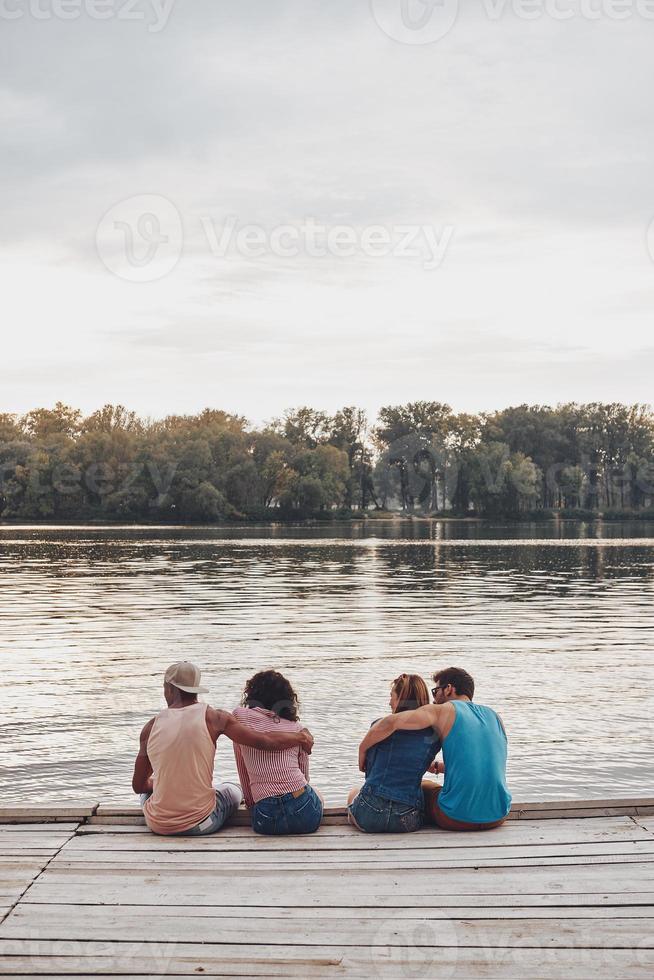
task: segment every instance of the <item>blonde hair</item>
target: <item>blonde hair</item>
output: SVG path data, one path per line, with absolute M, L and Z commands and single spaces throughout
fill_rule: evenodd
M 425 681 L 418 675 L 402 673 L 392 683 L 392 692 L 397 696 L 398 700 L 395 712 L 411 710 L 427 705 L 430 701 L 429 692 Z

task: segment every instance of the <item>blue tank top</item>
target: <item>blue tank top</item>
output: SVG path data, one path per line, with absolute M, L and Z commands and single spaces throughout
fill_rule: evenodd
M 399 730 L 369 749 L 366 755 L 366 777 L 365 786 L 375 794 L 386 799 L 407 804 L 420 809 L 423 805 L 421 786 L 422 778 L 428 767 L 433 761 L 440 747 L 440 741 L 431 727 L 420 731 Z
M 452 728 L 443 743 L 443 756 L 445 767 L 444 785 L 438 797 L 438 807 L 453 820 L 472 823 L 490 823 L 503 819 L 509 811 L 512 802 L 506 783 L 507 737 L 498 716 L 491 708 L 466 701 L 452 701 L 456 715 Z

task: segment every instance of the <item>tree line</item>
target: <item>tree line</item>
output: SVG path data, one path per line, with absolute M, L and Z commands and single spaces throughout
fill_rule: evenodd
M 448 404 L 419 400 L 405 405 L 383 407 L 374 422 L 359 408 L 348 406 L 332 415 L 306 406 L 291 410 L 263 427 L 252 427 L 244 417 L 209 408 L 196 415 L 172 415 L 159 420 L 143 419 L 120 405 L 107 405 L 88 416 L 63 403 L 21 414 L 0 414 L 0 519 L 56 520 L 215 521 L 230 519 L 285 520 L 393 512 L 406 514 L 497 517 L 546 516 L 553 512 L 583 516 L 654 515 L 654 414 L 649 406 L 600 403 L 513 407 L 490 413 L 455 413 Z

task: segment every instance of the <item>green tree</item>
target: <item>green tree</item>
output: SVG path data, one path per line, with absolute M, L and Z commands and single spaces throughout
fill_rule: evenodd
M 349 471 L 344 503 L 347 508 L 356 507 L 360 509 L 366 509 L 369 503 L 375 500 L 375 494 L 372 476 L 372 448 L 368 445 L 369 429 L 367 417 L 364 411 L 353 406 L 348 406 L 338 411 L 328 422 L 328 435 L 329 443 L 347 454 Z
M 327 438 L 329 419 L 325 413 L 305 406 L 297 409 L 288 410 L 282 420 L 274 420 L 273 425 L 273 430 L 280 433 L 293 446 L 314 449 Z
M 183 520 L 208 522 L 220 520 L 230 515 L 233 509 L 228 503 L 224 495 L 209 482 L 204 481 L 196 487 L 183 490 L 179 496 L 178 513 Z
M 82 413 L 77 409 L 72 408 L 58 401 L 53 409 L 38 408 L 29 412 L 22 418 L 22 426 L 27 434 L 34 439 L 40 441 L 49 439 L 56 436 L 65 436 L 72 438 L 78 434 L 82 425 Z

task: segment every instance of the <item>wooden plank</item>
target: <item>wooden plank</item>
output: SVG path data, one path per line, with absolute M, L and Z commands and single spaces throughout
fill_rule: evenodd
M 25 940 L 2 940 L 0 944 L 0 974 L 33 973 L 38 962 L 37 974 L 71 975 L 87 972 L 136 975 L 221 976 L 276 976 L 327 977 L 412 976 L 451 976 L 455 974 L 472 979 L 523 976 L 536 976 L 542 980 L 567 976 L 632 980 L 651 979 L 654 957 L 652 950 L 600 949 L 487 948 L 483 949 L 462 949 L 444 946 L 366 947 L 317 946 L 280 946 L 160 943 L 147 942 L 129 943 L 76 942 L 73 954 L 67 942 Z
M 629 917 L 597 920 L 585 917 L 559 918 L 533 918 L 524 915 L 510 919 L 449 917 L 437 910 L 435 916 L 416 910 L 400 919 L 387 913 L 367 918 L 337 916 L 325 917 L 305 913 L 290 919 L 276 910 L 269 917 L 242 917 L 238 908 L 224 916 L 185 913 L 178 917 L 172 909 L 165 914 L 157 907 L 126 908 L 119 906 L 90 907 L 82 916 L 71 915 L 71 907 L 64 905 L 44 907 L 21 905 L 0 928 L 0 939 L 16 939 L 106 941 L 135 942 L 145 938 L 157 942 L 250 944 L 255 931 L 257 944 L 272 945 L 399 946 L 416 944 L 473 947 L 603 948 L 654 949 L 654 930 L 644 928 L 643 918 Z
M 102 816 L 96 816 L 94 815 L 85 822 L 85 826 L 89 827 L 97 827 L 110 826 L 132 828 L 146 831 L 147 828 L 143 817 L 122 815 Z
M 508 822 L 512 823 L 516 822 L 535 821 L 554 819 L 571 819 L 621 816 L 654 815 L 654 806 L 647 808 L 622 807 L 610 808 L 606 807 L 572 811 L 562 810 L 553 810 L 513 812 L 509 815 Z M 136 816 L 114 815 L 115 816 L 93 816 L 89 818 L 88 823 L 95 826 L 110 825 L 119 825 L 146 828 L 146 824 L 143 816 Z M 349 825 L 346 817 L 328 817 L 322 819 L 321 828 L 330 827 L 345 827 Z M 249 816 L 239 813 L 230 819 L 230 827 L 251 828 L 251 823 Z
M 634 864 L 577 864 L 570 867 L 527 867 L 518 869 L 461 867 L 446 869 L 435 875 L 421 869 L 410 869 L 407 874 L 378 871 L 373 868 L 344 872 L 339 867 L 314 871 L 308 868 L 302 876 L 302 887 L 338 899 L 346 886 L 350 897 L 376 889 L 381 893 L 410 897 L 435 896 L 442 893 L 507 894 L 521 895 L 550 891 L 555 894 L 601 890 L 606 887 L 612 892 L 654 891 L 654 866 L 650 863 L 638 862 Z M 245 868 L 236 877 L 229 868 L 211 867 L 140 867 L 136 861 L 128 864 L 129 871 L 103 864 L 94 867 L 90 860 L 82 864 L 69 867 L 53 861 L 43 873 L 35 888 L 57 887 L 80 888 L 102 884 L 103 890 L 119 885 L 131 890 L 142 886 L 146 895 L 149 885 L 163 888 L 176 887 L 194 897 L 206 891 L 208 899 L 213 899 L 216 889 L 229 883 L 230 895 L 268 893 L 268 899 L 259 904 L 282 903 L 288 898 L 288 904 L 302 904 L 297 877 L 289 876 L 276 882 L 275 894 L 271 894 L 269 869 Z
M 438 872 L 472 867 L 471 862 L 436 860 L 427 857 L 420 861 L 405 862 L 400 857 L 394 860 L 382 859 L 372 862 L 346 858 L 328 860 L 310 859 L 311 870 L 365 871 L 370 870 L 392 872 L 416 872 L 423 871 Z M 252 867 L 251 863 L 242 857 L 237 859 L 189 862 L 183 860 L 183 855 L 176 856 L 176 860 L 168 860 L 165 856 L 157 855 L 144 862 L 139 861 L 138 865 L 142 870 L 175 871 L 184 868 L 202 867 L 218 870 L 246 871 Z M 530 858 L 494 860 L 477 859 L 474 863 L 475 869 L 493 868 L 510 869 L 574 867 L 580 865 L 577 858 L 556 857 L 552 858 Z M 58 857 L 50 865 L 58 870 L 78 870 L 84 866 L 87 872 L 95 871 L 99 874 L 105 870 L 128 872 L 135 864 L 127 859 L 99 862 L 92 859 L 71 862 Z M 645 862 L 654 865 L 654 855 L 645 858 L 636 855 L 624 856 L 617 858 L 610 856 L 593 856 L 584 860 L 584 866 L 595 866 L 607 869 L 632 865 Z M 267 869 L 272 877 L 289 870 L 301 874 L 307 869 L 307 860 L 290 862 L 258 862 L 259 867 Z
M 491 839 L 508 832 L 525 835 L 542 833 L 566 835 L 579 830 L 590 831 L 597 830 L 605 833 L 617 829 L 636 829 L 636 822 L 628 815 L 612 815 L 599 817 L 555 818 L 542 821 L 512 821 L 489 831 L 482 831 L 477 834 L 463 833 L 457 836 L 481 836 Z M 80 825 L 77 832 L 109 833 L 115 832 L 151 834 L 144 823 L 134 824 L 108 823 L 119 818 L 99 818 L 95 817 Z M 336 825 L 321 825 L 316 836 L 362 836 L 349 824 Z M 229 835 L 253 837 L 249 826 L 235 825 L 230 822 L 219 832 L 221 836 Z M 455 838 L 456 834 L 433 826 L 425 826 L 417 835 L 430 835 L 435 838 L 445 836 L 449 839 Z M 638 823 L 647 821 L 647 817 L 638 819 Z M 133 820 L 126 816 L 123 820 Z M 397 836 L 417 836 L 413 835 L 395 835 Z M 641 831 L 647 828 L 641 827 Z
M 60 820 L 65 822 L 80 821 L 92 815 L 99 804 L 78 801 L 55 806 L 45 805 L 16 806 L 0 807 L 0 823 L 27 823 L 31 822 L 40 823 Z
M 13 847 L 9 848 L 3 847 L 1 852 L 3 857 L 10 859 L 32 858 L 47 861 L 55 854 L 58 848 L 47 848 Z
M 326 904 L 333 908 L 350 909 L 359 917 L 362 908 L 376 907 L 393 910 L 393 916 L 398 908 L 429 909 L 436 907 L 450 910 L 460 908 L 530 909 L 546 907 L 572 910 L 576 916 L 579 907 L 589 908 L 622 906 L 627 907 L 654 904 L 654 891 L 641 890 L 625 893 L 607 888 L 581 892 L 506 894 L 439 893 L 435 895 L 381 895 L 374 889 L 358 891 L 354 894 L 322 894 L 314 891 L 290 901 L 288 895 L 277 901 L 270 897 L 270 885 L 266 894 L 263 890 L 251 896 L 235 895 L 220 895 L 216 900 L 216 906 L 221 902 L 245 908 L 286 906 L 319 909 L 321 914 Z M 113 883 L 106 885 L 97 879 L 85 885 L 76 884 L 68 887 L 35 882 L 21 901 L 39 906 L 69 903 L 81 916 L 80 907 L 98 904 L 115 905 L 121 900 L 128 905 L 173 905 L 181 901 L 189 906 L 204 906 L 213 899 L 207 890 L 192 891 L 188 888 L 179 888 L 178 883 L 142 882 L 132 888 Z M 227 883 L 216 883 L 216 891 L 228 889 Z M 17 896 L 9 894 L 5 897 L 13 903 Z M 0 892 L 0 903 L 5 904 L 4 897 Z
M 198 847 L 195 841 L 188 847 L 167 847 L 161 843 L 157 846 L 136 847 L 132 839 L 128 838 L 124 847 L 121 839 L 108 841 L 95 839 L 96 847 L 89 847 L 89 838 L 76 837 L 61 849 L 61 857 L 67 860 L 85 860 L 89 858 L 105 861 L 128 859 L 132 861 L 158 859 L 184 860 L 187 856 L 190 864 L 210 857 L 218 862 L 223 859 L 244 860 L 254 864 L 287 864 L 291 862 L 308 864 L 315 860 L 359 860 L 372 862 L 386 860 L 460 860 L 472 864 L 479 860 L 496 860 L 548 857 L 578 857 L 581 864 L 589 857 L 631 855 L 645 858 L 654 855 L 654 840 L 641 840 L 585 841 L 581 843 L 521 844 L 498 844 L 485 848 L 481 843 L 476 847 L 393 847 L 391 840 L 388 847 L 332 847 L 312 848 L 298 842 L 297 848 L 251 848 L 238 841 L 223 841 L 210 848 Z M 44 853 L 15 849 L 17 854 Z
M 435 828 L 427 828 L 417 833 L 404 835 L 365 835 L 350 827 L 323 827 L 310 838 L 312 850 L 327 846 L 380 847 L 444 847 L 448 848 L 478 846 L 483 841 L 484 847 L 512 843 L 582 842 L 590 840 L 603 841 L 611 839 L 647 839 L 651 836 L 649 831 L 625 816 L 609 818 L 594 818 L 575 820 L 550 820 L 538 823 L 516 821 L 491 831 L 480 833 L 463 833 L 442 831 Z M 206 849 L 229 840 L 244 842 L 253 848 L 293 848 L 301 840 L 308 839 L 299 837 L 274 838 L 253 834 L 249 829 L 226 826 L 218 834 L 195 842 Z M 121 835 L 126 841 L 128 836 L 135 841 L 151 841 L 147 846 L 158 846 L 153 842 L 163 842 L 172 849 L 186 847 L 191 838 L 159 837 L 142 828 L 115 826 L 99 827 L 85 824 L 78 829 L 78 836 L 87 838 L 99 835 Z
M 70 840 L 78 823 L 71 823 L 55 830 L 55 824 L 47 824 L 47 830 L 40 824 L 37 831 L 27 830 L 31 825 L 19 826 L 17 830 L 13 825 L 0 827 L 0 905 L 2 909 L 0 917 L 4 917 L 13 904 L 17 902 L 61 847 Z
M 30 880 L 26 882 L 17 882 L 12 885 L 7 884 L 7 885 L 0 886 L 0 905 L 4 907 L 14 905 L 22 895 L 25 889 L 30 884 Z
M 443 848 L 402 848 L 370 849 L 343 847 L 319 850 L 306 846 L 306 838 L 294 839 L 295 848 L 287 846 L 287 850 L 259 849 L 255 857 L 247 843 L 215 840 L 211 849 L 203 846 L 204 841 L 188 839 L 188 847 L 167 848 L 164 840 L 155 838 L 153 846 L 147 847 L 143 841 L 138 849 L 130 838 L 127 849 L 122 845 L 122 838 L 118 834 L 118 841 L 75 837 L 63 848 L 53 862 L 53 866 L 97 868 L 107 865 L 115 868 L 154 867 L 220 868 L 233 867 L 281 868 L 358 867 L 379 870 L 384 867 L 397 868 L 429 868 L 499 866 L 503 867 L 556 864 L 618 864 L 639 861 L 654 862 L 654 839 L 578 844 L 516 845 L 451 849 Z
M 100 803 L 97 808 L 96 812 L 96 816 L 100 817 L 113 816 L 123 816 L 142 817 L 142 810 L 139 804 L 128 805 L 122 804 Z M 329 806 L 324 808 L 324 815 L 332 817 L 344 817 L 347 813 L 347 809 L 345 805 Z M 238 815 L 248 817 L 247 811 L 245 807 L 240 808 Z
M 602 867 L 526 868 L 523 874 L 513 869 L 485 868 L 477 872 L 466 869 L 444 870 L 435 875 L 426 870 L 407 873 L 340 870 L 319 870 L 303 875 L 300 881 L 277 875 L 272 889 L 270 872 L 256 874 L 251 871 L 210 870 L 208 874 L 151 870 L 115 871 L 108 868 L 86 874 L 48 868 L 26 893 L 23 901 L 36 904 L 54 904 L 209 905 L 334 907 L 353 908 L 375 905 L 391 908 L 426 905 L 465 906 L 475 907 L 483 904 L 503 906 L 559 905 L 563 906 L 648 904 L 654 901 L 654 887 L 645 865 L 622 865 L 612 874 Z
M 640 813 L 654 813 L 654 797 L 642 797 L 640 798 L 628 798 L 531 802 L 516 802 L 512 805 L 509 819 L 514 820 L 559 818 L 557 819 L 573 819 L 582 816 L 636 815 Z M 112 822 L 130 822 L 144 824 L 141 807 L 137 805 L 121 805 L 99 804 L 91 822 L 100 823 L 110 818 Z M 325 807 L 323 821 L 323 825 L 335 825 L 347 823 L 347 810 L 344 805 Z M 232 819 L 232 824 L 240 826 L 250 826 L 250 817 L 244 807 Z
M 130 826 L 146 828 L 145 820 L 142 815 L 95 815 L 89 818 L 88 823 L 93 826 L 113 825 Z M 249 815 L 244 812 L 239 812 L 230 818 L 229 827 L 251 830 L 251 820 Z M 321 829 L 327 827 L 348 827 L 348 819 L 344 815 L 323 817 L 321 824 Z
M 536 810 L 559 809 L 576 810 L 588 808 L 619 807 L 654 806 L 654 796 L 642 797 L 573 799 L 542 801 L 513 801 L 512 810 Z M 97 816 L 116 815 L 141 815 L 141 807 L 137 804 L 104 803 L 99 804 L 97 808 Z M 346 805 L 327 805 L 324 811 L 327 816 L 341 816 L 346 814 Z
M 72 832 L 52 833 L 39 832 L 38 834 L 30 834 L 23 831 L 15 833 L 3 830 L 0 833 L 0 854 L 8 850 L 29 850 L 34 849 L 54 851 L 63 846 L 72 836 Z
M 522 802 L 514 801 L 511 810 L 535 810 L 540 811 L 550 809 L 559 809 L 576 810 L 590 808 L 620 807 L 654 806 L 654 797 L 640 797 L 576 799 L 536 802 Z
M 355 918 L 341 908 L 327 906 L 321 907 L 318 917 L 314 908 L 279 906 L 242 907 L 237 905 L 174 906 L 144 905 L 94 905 L 78 906 L 67 904 L 32 905 L 21 902 L 11 915 L 24 917 L 24 922 L 49 922 L 51 914 L 60 914 L 68 918 L 72 929 L 75 922 L 104 921 L 105 915 L 121 914 L 137 926 L 141 916 L 155 915 L 163 922 L 171 922 L 178 918 L 207 919 L 239 918 L 253 920 L 249 928 L 255 930 L 259 920 L 283 917 L 284 921 L 301 920 L 317 921 L 346 918 L 349 923 Z M 560 919 L 564 913 L 558 906 L 536 906 L 528 908 L 519 906 L 489 907 L 482 905 L 474 907 L 457 906 L 455 912 L 440 905 L 412 907 L 381 908 L 374 906 L 357 908 L 355 920 L 386 919 L 391 915 L 393 920 L 423 918 L 427 921 L 456 918 L 461 920 L 496 919 L 500 916 L 502 921 L 514 919 Z M 654 919 L 654 905 L 626 905 L 618 906 L 605 905 L 601 906 L 579 906 L 570 913 L 576 919 L 606 920 L 619 919 Z M 652 928 L 649 922 L 642 922 L 643 932 Z
M 29 834 L 34 834 L 42 832 L 47 834 L 58 833 L 73 833 L 80 825 L 80 821 L 72 821 L 68 822 L 59 820 L 39 823 L 30 821 L 24 823 L 14 822 L 0 822 L 0 835 L 4 832 L 17 833 L 21 832 Z
M 16 856 L 12 856 L 2 853 L 0 857 L 0 905 L 4 907 L 13 905 L 36 878 L 46 866 L 55 852 L 54 850 L 37 856 L 20 853 Z
M 607 806 L 600 808 L 589 808 L 582 810 L 569 811 L 564 809 L 560 810 L 526 811 L 522 813 L 511 813 L 509 820 L 527 820 L 566 819 L 578 818 L 579 816 L 588 817 L 606 817 L 623 815 L 654 814 L 654 807 L 613 807 Z
M 24 879 L 29 875 L 34 876 L 41 871 L 50 859 L 49 856 L 37 857 L 29 857 L 25 856 L 17 857 L 10 857 L 3 855 L 0 858 L 0 884 Z
M 624 840 L 617 838 L 599 842 L 530 844 L 515 843 L 486 846 L 476 838 L 477 846 L 454 848 L 419 846 L 420 838 L 413 837 L 416 846 L 393 847 L 395 838 L 391 835 L 384 839 L 388 846 L 382 848 L 373 836 L 355 837 L 345 844 L 313 838 L 270 838 L 271 846 L 252 848 L 249 841 L 224 838 L 219 834 L 210 838 L 198 839 L 187 838 L 186 847 L 176 841 L 169 847 L 165 838 L 149 837 L 136 840 L 122 835 L 102 836 L 75 836 L 62 849 L 60 856 L 66 860 L 89 859 L 96 861 L 113 860 L 114 856 L 127 856 L 132 861 L 169 856 L 183 860 L 188 858 L 190 864 L 206 860 L 211 856 L 246 860 L 257 864 L 302 862 L 306 865 L 317 859 L 359 859 L 372 862 L 389 859 L 414 860 L 445 858 L 472 864 L 481 859 L 528 858 L 565 856 L 582 858 L 603 855 L 650 855 L 654 853 L 654 838 Z

